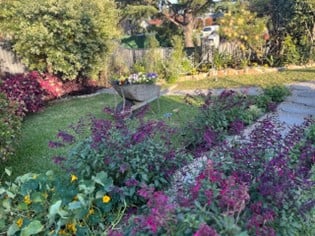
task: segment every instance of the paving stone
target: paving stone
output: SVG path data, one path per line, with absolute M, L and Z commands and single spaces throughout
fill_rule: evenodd
M 306 104 L 301 104 L 290 102 L 282 102 L 278 107 L 278 111 L 282 111 L 295 114 L 301 114 L 306 116 L 309 115 L 315 115 L 315 107 L 304 105 Z

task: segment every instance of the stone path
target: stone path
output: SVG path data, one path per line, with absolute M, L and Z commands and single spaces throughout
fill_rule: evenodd
M 296 83 L 289 85 L 290 90 L 292 94 L 282 103 L 278 107 L 277 111 L 279 120 L 289 125 L 298 125 L 303 123 L 304 119 L 309 116 L 315 117 L 315 80 L 310 82 L 306 82 Z

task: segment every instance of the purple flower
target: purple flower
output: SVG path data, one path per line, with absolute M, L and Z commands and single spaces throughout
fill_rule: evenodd
M 203 137 L 205 142 L 207 146 L 207 147 L 211 147 L 215 142 L 216 138 L 216 134 L 211 128 L 207 128 L 204 133 Z
M 49 148 L 57 148 L 65 146 L 64 145 L 64 144 L 60 142 L 50 141 L 49 140 L 49 145 L 48 143 Z
M 52 158 L 54 163 L 57 164 L 62 164 L 62 161 L 63 163 L 66 159 L 66 158 L 59 156 L 54 157 Z
M 58 138 L 61 138 L 64 143 L 73 143 L 75 140 L 74 136 L 71 135 L 63 131 L 59 131 L 57 135 Z
M 193 236 L 218 236 L 220 235 L 216 232 L 217 231 L 206 224 L 204 223 L 200 225 L 198 230 L 195 232 Z
M 232 135 L 237 135 L 241 133 L 241 131 L 243 131 L 245 127 L 245 125 L 243 121 L 239 120 L 236 120 L 232 122 L 229 127 L 229 130 Z

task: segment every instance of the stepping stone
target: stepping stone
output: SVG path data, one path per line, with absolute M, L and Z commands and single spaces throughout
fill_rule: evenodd
M 285 100 L 288 102 L 294 103 L 300 105 L 304 105 L 308 106 L 313 107 L 315 108 L 315 94 L 314 97 L 306 97 L 294 95 L 295 96 L 290 96 Z
M 300 114 L 305 116 L 310 115 L 315 115 L 315 108 L 310 106 L 302 105 L 296 104 L 298 103 L 287 102 L 283 102 L 278 106 L 278 110 L 290 113 L 296 114 Z
M 301 82 L 303 83 L 292 84 L 288 87 L 291 89 L 300 90 L 308 90 L 315 89 L 315 83 L 313 82 Z
M 315 100 L 315 89 L 314 91 L 310 90 L 308 91 L 298 92 L 297 95 L 301 97 L 314 98 Z M 314 102 L 315 104 L 315 101 Z
M 291 113 L 283 111 L 279 111 L 278 114 L 278 119 L 281 123 L 285 123 L 286 126 L 295 125 L 300 125 L 304 122 L 306 117 L 309 117 L 306 115 L 294 113 Z

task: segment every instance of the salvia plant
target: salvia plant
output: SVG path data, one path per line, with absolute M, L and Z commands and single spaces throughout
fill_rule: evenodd
M 116 113 L 114 109 L 108 108 L 104 108 L 106 113 L 114 116 L 114 119 L 100 119 L 91 117 L 87 127 L 92 131 L 90 135 L 79 140 L 72 133 L 61 131 L 57 134 L 59 141 L 52 141 L 48 144 L 52 147 L 61 147 L 68 143 L 73 145 L 69 152 L 64 156 L 54 157 L 54 161 L 68 171 L 72 171 L 82 178 L 90 178 L 95 172 L 104 171 L 113 179 L 114 185 L 120 188 L 122 198 L 125 198 L 128 203 L 138 204 L 142 200 L 134 193 L 143 186 L 152 185 L 157 189 L 161 189 L 169 184 L 172 175 L 178 167 L 184 166 L 191 158 L 182 150 L 174 147 L 171 141 L 175 131 L 161 121 L 148 120 L 148 121 L 143 120 L 141 112 L 138 113 L 140 119 L 128 119 L 126 114 Z

